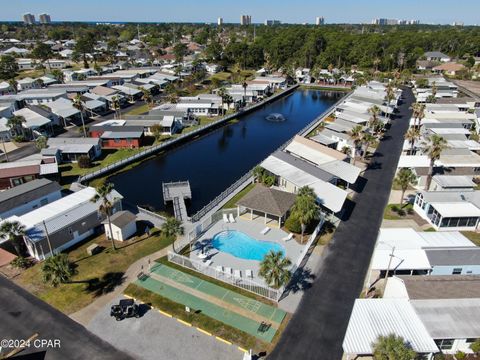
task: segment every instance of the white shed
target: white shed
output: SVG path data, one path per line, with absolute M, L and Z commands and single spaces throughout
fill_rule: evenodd
M 111 221 L 113 235 L 113 239 L 119 241 L 124 241 L 136 233 L 137 229 L 136 224 L 136 216 L 132 213 L 128 211 L 118 211 L 110 217 Z M 108 221 L 105 220 L 103 223 L 104 225 L 106 237 L 110 238 L 111 236 Z

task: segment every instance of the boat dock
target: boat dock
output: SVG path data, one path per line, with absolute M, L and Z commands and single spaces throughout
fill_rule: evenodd
M 185 199 L 191 199 L 191 190 L 190 186 L 189 181 L 180 181 L 178 182 L 162 183 L 162 185 L 164 204 L 172 200 L 173 204 L 174 215 L 176 219 L 182 222 L 188 220 L 187 210 L 186 208 Z

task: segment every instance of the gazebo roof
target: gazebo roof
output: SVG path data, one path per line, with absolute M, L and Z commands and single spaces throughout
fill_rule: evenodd
M 245 207 L 254 210 L 277 216 L 283 216 L 293 205 L 297 196 L 291 193 L 269 188 L 259 184 L 257 184 L 254 188 L 238 201 L 236 205 Z

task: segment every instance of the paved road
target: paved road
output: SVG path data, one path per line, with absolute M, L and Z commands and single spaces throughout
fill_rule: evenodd
M 11 163 L 11 161 L 16 161 L 39 152 L 39 151 L 36 147 L 34 142 L 33 142 L 26 144 L 22 144 L 22 146 L 12 151 L 8 152 L 8 159 Z M 6 159 L 3 153 L 3 148 L 0 143 L 0 162 Z
M 377 164 L 365 173 L 365 177 L 368 181 L 363 192 L 355 198 L 356 205 L 348 221 L 342 222 L 326 252 L 323 263 L 316 272 L 316 279 L 311 289 L 306 292 L 298 309 L 269 359 L 303 359 L 327 359 L 331 360 L 342 359 L 342 343 L 354 302 L 361 292 L 365 277 L 389 195 L 392 181 L 401 151 L 403 141 L 403 135 L 407 130 L 411 112 L 409 108 L 413 100 L 413 95 L 410 89 L 406 89 L 404 103 L 400 106 L 398 114 L 387 134 L 386 138 L 379 146 L 376 153 Z
M 244 354 L 234 345 L 229 345 L 219 341 L 214 337 L 202 333 L 193 327 L 188 327 L 174 319 L 166 317 L 153 309 L 149 309 L 146 305 L 141 305 L 142 317 L 125 319 L 118 322 L 109 316 L 109 305 L 104 307 L 89 324 L 88 329 L 121 350 L 133 354 L 137 359 L 148 360 L 241 360 Z M 120 298 L 116 298 L 112 303 L 117 302 Z
M 32 354 L 32 359 L 62 360 L 69 359 L 96 359 L 115 360 L 132 359 L 131 357 L 121 352 L 88 331 L 83 327 L 66 316 L 13 283 L 0 276 L 0 339 L 27 339 L 35 333 L 39 334 L 38 339 L 52 340 L 60 339 L 60 348 L 35 348 L 33 343 L 31 347 L 24 350 L 21 355 Z M 9 349 L 3 348 L 2 354 L 6 353 Z

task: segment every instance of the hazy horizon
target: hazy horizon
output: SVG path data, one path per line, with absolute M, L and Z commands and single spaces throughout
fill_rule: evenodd
M 454 22 L 463 22 L 467 25 L 479 24 L 480 2 L 472 0 L 461 0 L 454 2 L 443 0 L 411 0 L 386 5 L 384 1 L 376 0 L 341 0 L 333 2 L 308 0 L 293 2 L 286 0 L 265 0 L 261 3 L 253 0 L 245 0 L 241 3 L 216 0 L 195 1 L 191 0 L 179 0 L 173 3 L 164 1 L 138 0 L 133 3 L 110 0 L 73 2 L 56 0 L 18 0 L 10 5 L 4 5 L 0 14 L 0 21 L 20 21 L 24 13 L 33 13 L 37 20 L 40 13 L 49 13 L 53 21 L 110 22 L 176 22 L 215 23 L 218 17 L 222 17 L 225 23 L 239 23 L 240 15 L 245 14 L 252 15 L 252 23 L 262 23 L 267 19 L 279 20 L 285 23 L 315 23 L 315 16 L 324 16 L 326 23 L 351 23 L 356 24 L 369 23 L 375 18 L 418 20 L 424 24 L 450 24 Z

